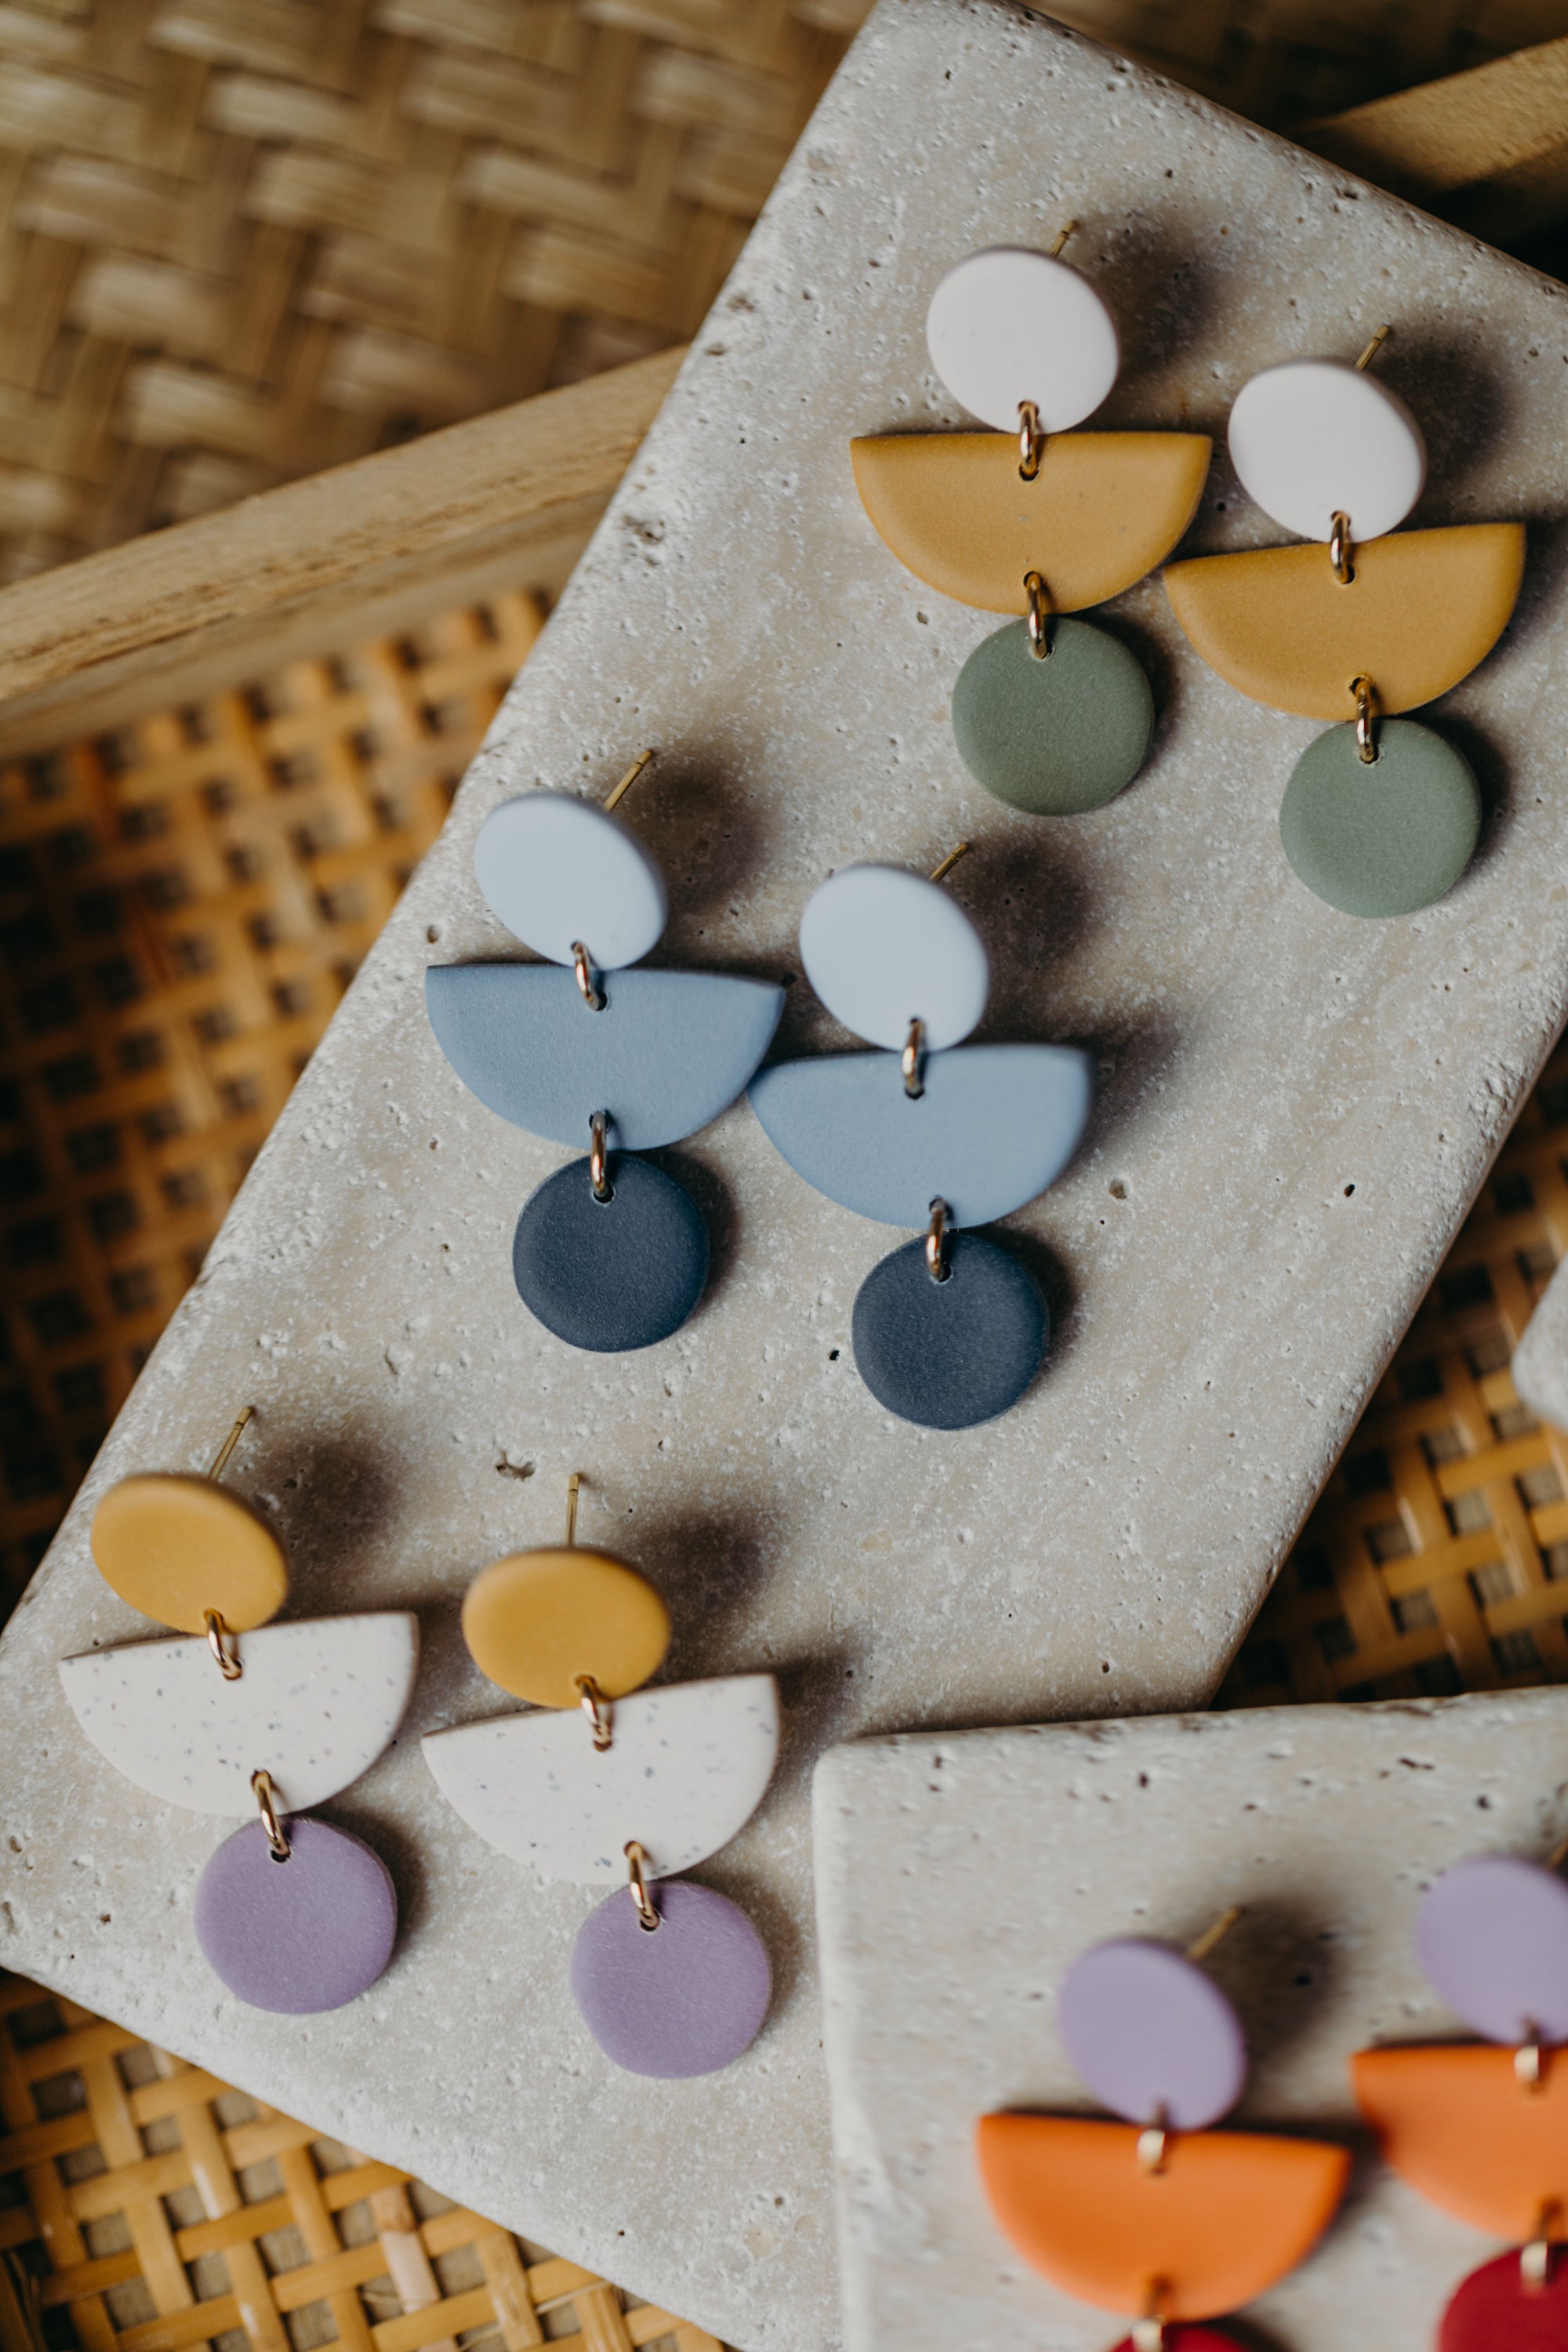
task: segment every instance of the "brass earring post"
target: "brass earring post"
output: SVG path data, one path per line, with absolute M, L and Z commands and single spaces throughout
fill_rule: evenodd
M 1075 234 L 1079 226 L 1077 219 L 1069 219 L 1059 232 L 1048 250 L 1048 257 L 1055 259 L 1059 257 L 1070 237 Z
M 1244 1906 L 1231 1906 L 1222 1914 L 1186 1949 L 1186 1958 L 1199 1966 L 1209 1958 L 1244 1916 Z
M 1375 333 L 1355 362 L 1355 372 L 1364 372 L 1377 355 L 1382 346 L 1393 331 L 1391 324 L 1384 324 Z
M 237 1418 L 214 1460 L 207 1475 L 214 1479 L 220 1477 L 229 1460 L 245 1429 L 254 1416 L 255 1408 L 247 1404 Z
M 576 1528 L 581 1474 L 574 1470 L 568 1477 L 566 1519 L 564 1544 L 568 1550 L 575 1546 Z
M 958 844 L 939 864 L 928 877 L 934 884 L 942 883 L 971 847 L 971 844 L 965 841 Z
M 606 813 L 613 812 L 622 799 L 630 790 L 657 754 L 655 749 L 649 748 L 641 752 L 604 801 L 603 807 Z

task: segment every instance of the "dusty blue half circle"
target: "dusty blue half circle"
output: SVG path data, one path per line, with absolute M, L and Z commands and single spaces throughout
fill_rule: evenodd
M 606 1111 L 612 1147 L 640 1151 L 675 1141 L 705 1127 L 738 1097 L 768 1048 L 783 1009 L 782 987 L 729 975 L 626 969 L 597 975 L 607 1004 L 597 1013 L 586 1005 L 573 971 L 552 965 L 506 962 L 431 967 L 426 974 L 427 1011 L 436 1037 L 458 1075 L 486 1107 L 521 1129 L 577 1149 L 586 1148 L 593 1114 Z
M 905 1093 L 900 1056 L 881 1052 L 780 1063 L 758 1074 L 748 1097 L 769 1138 L 798 1173 L 826 1196 L 867 1217 L 909 1229 L 926 1224 L 933 1197 L 946 1201 L 952 1223 L 972 1228 L 1005 1215 L 1043 1192 L 1068 1165 L 1084 1131 L 1092 1097 L 1093 1063 L 1075 1048 L 1040 1045 L 994 1045 L 953 1048 L 927 1056 L 919 1100 Z

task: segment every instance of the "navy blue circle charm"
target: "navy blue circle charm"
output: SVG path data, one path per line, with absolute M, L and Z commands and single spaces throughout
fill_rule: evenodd
M 531 1313 L 567 1345 L 595 1352 L 625 1352 L 658 1344 L 681 1327 L 700 1301 L 708 1276 L 709 1244 L 702 1215 L 683 1188 L 663 1171 L 635 1154 L 611 1156 L 606 1169 L 612 1197 L 601 1202 L 594 1194 L 588 1158 L 570 1162 L 540 1186 L 523 1207 L 513 1239 L 513 1274 L 518 1292 Z
M 852 1340 L 859 1375 L 879 1403 L 900 1417 L 921 1426 L 952 1430 L 969 1427 L 1005 1412 L 1025 1393 L 1043 1360 L 1049 1336 L 1049 1318 L 1044 1300 L 1027 1271 L 1011 1255 L 976 1234 L 950 1233 L 944 1248 L 948 1277 L 939 1283 L 928 1269 L 925 1242 L 914 1241 L 881 1260 L 861 1285 L 853 1311 Z

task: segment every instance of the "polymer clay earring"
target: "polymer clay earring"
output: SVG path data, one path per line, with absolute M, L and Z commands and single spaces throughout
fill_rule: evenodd
M 1426 447 L 1418 425 L 1402 400 L 1366 371 L 1389 331 L 1383 328 L 1356 362 L 1296 360 L 1254 376 L 1232 405 L 1229 450 L 1243 488 L 1277 523 L 1315 543 L 1180 561 L 1163 573 L 1174 616 L 1204 661 L 1244 694 L 1280 710 L 1340 722 L 1307 747 L 1288 782 L 1279 814 L 1282 848 L 1298 878 L 1330 906 L 1351 915 L 1383 919 L 1412 914 L 1439 900 L 1468 868 L 1479 838 L 1482 807 L 1474 775 L 1457 748 L 1430 728 L 1395 715 L 1426 704 L 1458 684 L 1489 652 L 1510 617 L 1522 578 L 1526 537 L 1519 522 L 1493 522 L 1398 532 L 1426 482 Z
M 1390 2165 L 1421 2195 L 1459 2220 L 1517 2249 L 1484 2263 L 1461 2283 L 1439 2324 L 1437 2352 L 1561 2352 L 1568 2344 L 1568 2265 L 1554 2251 L 1568 2235 L 1568 1887 L 1556 1872 L 1561 1851 L 1547 1866 L 1498 1853 L 1466 1860 L 1446 1873 L 1423 1896 L 1415 1918 L 1415 1947 L 1426 1974 L 1441 1999 L 1483 2042 L 1370 2047 L 1350 2061 L 1355 2096 Z
M 1125 788 L 1147 759 L 1156 712 L 1142 668 L 1120 640 L 1068 616 L 1119 594 L 1163 562 L 1188 528 L 1201 498 L 1212 446 L 1206 435 L 1169 432 L 1074 433 L 1108 395 L 1120 370 L 1120 341 L 1109 309 L 1088 278 L 1058 257 L 1076 224 L 1069 223 L 1048 254 L 1000 247 L 974 253 L 948 271 L 930 301 L 926 340 L 935 372 L 959 404 L 996 430 L 888 435 L 856 438 L 849 446 L 857 488 L 868 518 L 891 551 L 919 578 L 958 602 L 1019 617 L 984 640 L 964 664 L 952 692 L 952 726 L 959 753 L 979 783 L 1000 800 L 1034 814 L 1064 815 L 1098 808 Z
M 468 1825 L 497 1850 L 550 1879 L 619 1890 L 586 1917 L 569 1963 L 572 1991 L 589 2031 L 612 2062 L 628 2072 L 668 2079 L 709 2074 L 733 2063 L 762 2030 L 772 1995 L 767 1949 L 742 1910 L 713 1889 L 674 1879 L 731 1840 L 760 1804 L 775 1766 L 779 1734 L 777 1687 L 770 1675 L 745 1675 L 639 1690 L 663 1660 L 671 1630 L 663 1599 L 626 1561 L 575 1543 L 579 1473 L 570 1478 L 565 1545 L 509 1556 L 487 1568 L 469 1589 L 461 1614 L 465 1641 L 482 1673 L 532 1709 L 425 1736 L 422 1752 L 441 1791 Z
M 587 1151 L 541 1183 L 523 1208 L 515 1231 L 511 1265 L 518 1293 L 536 1318 L 565 1343 L 588 1351 L 621 1352 L 654 1345 L 677 1331 L 697 1307 L 707 1283 L 708 1233 L 695 1202 L 671 1175 L 641 1154 L 686 1138 L 711 1122 L 740 1095 L 770 1044 L 783 1008 L 783 989 L 759 980 L 705 972 L 631 970 L 660 940 L 668 909 L 663 877 L 645 845 L 610 813 L 655 754 L 645 751 L 599 807 L 570 794 L 537 791 L 502 803 L 483 821 L 474 846 L 475 877 L 492 912 L 546 963 L 489 962 L 430 967 L 425 977 L 428 1016 L 437 1042 L 458 1076 L 489 1110 L 527 1132 Z
M 1058 1991 L 1058 2025 L 1070 2059 L 1090 2092 L 1123 2121 L 1010 2112 L 984 2115 L 977 2124 L 976 2161 L 994 2217 L 1015 2248 L 1052 2283 L 1080 2300 L 1134 2320 L 1118 2352 L 1235 2352 L 1236 2338 L 1200 2324 L 1237 2310 L 1304 2261 L 1336 2211 L 1351 2168 L 1348 2150 L 1284 2136 L 1211 2129 L 1239 2099 L 1247 2072 L 1244 2035 L 1230 2002 L 1199 1965 L 1241 1915 L 1233 1908 L 1184 1954 L 1155 1939 L 1119 1938 L 1091 1948 L 1070 1969 Z
M 1019 1259 L 971 1230 L 1013 1213 L 1052 1184 L 1073 1156 L 1087 1123 L 1094 1083 L 1090 1057 L 1075 1048 L 1035 1044 L 963 1045 L 985 1012 L 990 964 L 979 930 L 939 884 L 968 845 L 963 845 L 927 878 L 884 865 L 852 866 L 833 876 L 808 901 L 799 931 L 805 974 L 827 1009 L 879 1051 L 778 1062 L 754 1077 L 748 1096 L 764 1131 L 798 1174 L 828 1198 L 868 1219 L 926 1231 L 876 1265 L 858 1290 L 851 1326 L 857 1367 L 868 1390 L 888 1410 L 918 1425 L 957 1430 L 992 1418 L 1016 1403 L 1040 1368 L 1050 1333 L 1046 1302 Z
M 253 1412 L 246 1408 L 206 1475 L 148 1474 L 120 1481 L 99 1504 L 89 1539 L 100 1575 L 121 1600 L 195 1638 L 139 1643 L 60 1661 L 64 1694 L 85 1736 L 124 1777 L 159 1801 L 214 1815 L 259 1815 L 216 1849 L 196 1885 L 193 1923 L 205 1957 L 228 1989 L 251 2007 L 294 2015 L 335 2009 L 356 1998 L 384 1971 L 398 1925 L 395 1892 L 384 1862 L 356 1836 L 302 1812 L 356 1781 L 392 1741 L 411 1694 L 418 1651 L 417 1618 L 395 1612 L 270 1624 L 289 1592 L 288 1567 L 278 1538 L 258 1510 L 217 1482 Z

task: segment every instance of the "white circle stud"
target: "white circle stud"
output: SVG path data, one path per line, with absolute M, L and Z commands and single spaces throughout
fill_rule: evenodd
M 927 318 L 927 342 L 933 367 L 947 388 L 967 410 L 998 430 L 1018 432 L 1020 403 L 1033 402 L 1045 434 L 1066 431 L 1097 410 L 1110 391 L 1119 371 L 1120 352 L 1116 327 L 1102 299 L 1085 277 L 1065 262 L 1035 251 L 995 247 L 970 256 L 944 275 L 931 300 Z
M 1415 505 L 1426 478 L 1426 447 L 1418 424 L 1402 400 L 1375 379 L 1345 362 L 1318 360 L 1288 362 L 1263 372 L 1247 383 L 1231 409 L 1228 446 L 1237 476 L 1248 494 L 1277 523 L 1306 538 L 1329 541 L 1336 511 L 1349 516 L 1352 542 L 1375 539 L 1395 529 Z
M 559 964 L 574 964 L 578 942 L 585 948 L 592 969 L 615 970 L 635 963 L 656 945 L 667 923 L 668 901 L 663 876 L 648 851 L 629 829 L 592 803 L 569 795 L 539 792 L 506 802 L 485 818 L 474 845 L 474 869 L 481 892 L 492 911 L 523 943 Z
M 800 948 L 807 979 L 823 1003 L 846 1025 L 878 1046 L 902 1050 L 915 1019 L 923 1024 L 925 1047 L 934 1051 L 960 1043 L 984 1014 L 990 985 L 986 946 L 971 919 L 945 891 L 920 876 L 880 865 L 856 865 L 838 872 L 817 890 L 806 906 L 800 927 Z

